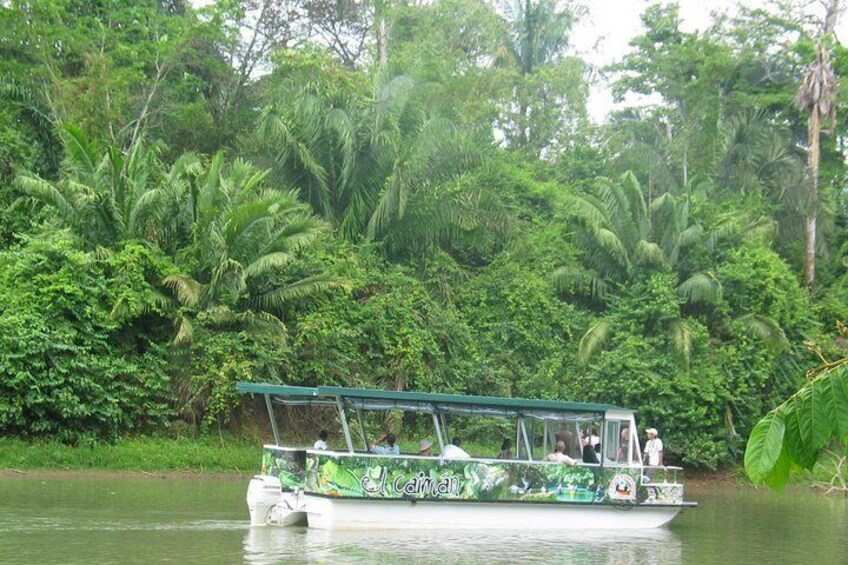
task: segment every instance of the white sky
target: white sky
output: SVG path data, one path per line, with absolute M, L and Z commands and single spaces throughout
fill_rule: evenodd
M 659 2 L 656 0 L 586 0 L 590 13 L 574 30 L 573 43 L 582 59 L 600 67 L 620 59 L 629 49 L 629 41 L 643 31 L 640 15 L 649 6 Z M 712 21 L 711 13 L 733 13 L 740 4 L 749 7 L 764 7 L 768 4 L 767 0 L 678 0 L 683 30 L 689 32 L 706 29 Z M 589 114 L 595 122 L 601 122 L 614 105 L 607 84 L 595 84 L 591 90 L 589 102 Z M 842 42 L 848 37 L 848 14 L 842 14 L 836 32 Z M 824 10 L 817 2 L 811 9 Z M 636 102 L 629 99 L 625 102 Z

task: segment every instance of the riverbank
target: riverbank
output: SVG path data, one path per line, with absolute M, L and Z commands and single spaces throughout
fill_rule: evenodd
M 1 468 L 0 473 L 0 478 L 6 478 L 13 479 L 17 478 L 43 480 L 72 479 L 117 480 L 131 479 L 136 480 L 203 480 L 226 481 L 245 481 L 253 476 L 254 472 L 246 473 L 224 472 L 218 471 L 197 473 L 192 471 L 161 471 L 155 472 L 124 470 L 83 469 L 69 470 L 59 470 L 37 469 L 24 470 L 11 468 Z
M 101 473 L 156 478 L 171 478 L 209 476 L 214 475 L 221 478 L 250 476 L 257 470 L 261 459 L 261 449 L 255 441 L 230 438 L 209 437 L 193 438 L 163 438 L 142 437 L 122 439 L 114 444 L 101 444 L 70 446 L 55 442 L 28 442 L 10 439 L 0 439 L 0 470 L 7 476 L 34 473 Z

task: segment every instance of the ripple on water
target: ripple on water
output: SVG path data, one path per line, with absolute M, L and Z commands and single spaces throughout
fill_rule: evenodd
M 681 559 L 681 543 L 675 534 L 664 528 L 644 532 L 590 531 L 553 532 L 549 531 L 476 531 L 472 530 L 426 531 L 326 531 L 301 528 L 252 528 L 246 534 L 244 540 L 245 563 L 259 564 L 299 561 L 336 561 L 372 563 L 423 563 L 427 562 L 466 563 L 482 563 L 547 562 L 631 564 L 652 563 L 679 563 Z

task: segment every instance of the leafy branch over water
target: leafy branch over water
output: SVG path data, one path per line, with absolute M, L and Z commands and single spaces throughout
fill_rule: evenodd
M 775 490 L 780 490 L 786 485 L 791 471 L 799 467 L 810 470 L 827 454 L 832 453 L 824 448 L 833 438 L 843 443 L 848 436 L 848 356 L 835 361 L 827 361 L 819 347 L 809 342 L 806 346 L 818 355 L 823 364 L 807 372 L 807 383 L 787 400 L 764 416 L 755 426 L 749 439 L 744 460 L 746 473 L 754 483 L 763 482 Z M 848 337 L 848 328 L 841 323 L 837 325 L 842 337 Z M 834 479 L 841 477 L 841 464 L 837 463 Z M 837 461 L 845 462 L 845 457 L 837 456 Z M 837 488 L 832 480 L 830 490 Z

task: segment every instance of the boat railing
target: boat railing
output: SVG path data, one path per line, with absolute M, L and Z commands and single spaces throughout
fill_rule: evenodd
M 309 454 L 317 454 L 332 455 L 336 457 L 375 458 L 395 457 L 422 460 L 445 461 L 471 461 L 489 464 L 506 463 L 525 463 L 557 465 L 562 465 L 562 463 L 547 461 L 543 459 L 535 459 L 531 460 L 514 458 L 510 459 L 503 459 L 473 456 L 462 459 L 446 457 L 439 455 L 422 456 L 414 453 L 402 453 L 398 455 L 382 454 L 377 454 L 366 451 L 357 451 L 351 452 L 344 450 L 318 450 L 305 446 L 300 447 L 284 446 L 273 444 L 264 444 L 263 449 L 284 453 L 303 452 Z M 577 460 L 576 467 L 599 468 L 630 470 L 641 469 L 657 469 L 663 471 L 682 471 L 681 467 L 668 466 L 655 468 L 643 466 L 638 463 L 623 463 L 619 462 L 589 463 Z
M 641 485 L 648 486 L 662 484 L 669 484 L 678 485 L 682 479 L 683 468 L 676 466 L 644 466 L 641 478 Z

